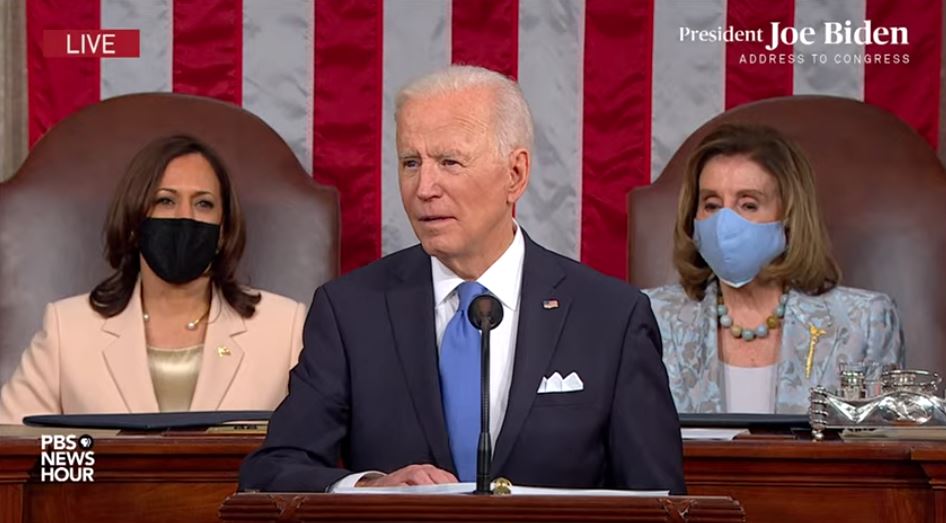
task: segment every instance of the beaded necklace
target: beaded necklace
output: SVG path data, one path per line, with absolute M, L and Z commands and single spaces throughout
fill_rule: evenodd
M 768 336 L 770 330 L 773 330 L 779 327 L 785 315 L 785 305 L 788 299 L 788 292 L 786 291 L 779 297 L 778 304 L 770 315 L 766 318 L 765 322 L 752 329 L 741 326 L 735 324 L 732 318 L 729 314 L 728 308 L 723 302 L 723 298 L 721 290 L 718 295 L 718 304 L 716 310 L 716 314 L 719 326 L 728 329 L 731 334 L 735 338 L 740 338 L 745 341 L 750 342 L 758 338 L 764 338 Z

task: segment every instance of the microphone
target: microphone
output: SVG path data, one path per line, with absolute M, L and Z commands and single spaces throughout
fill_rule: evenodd
M 481 429 L 478 442 L 477 455 L 476 488 L 473 494 L 480 495 L 490 495 L 492 492 L 490 488 L 489 473 L 492 456 L 492 447 L 489 429 L 489 409 L 490 405 L 489 386 L 489 367 L 490 331 L 501 323 L 503 316 L 503 308 L 498 299 L 487 293 L 474 298 L 467 311 L 468 318 L 475 328 L 481 331 Z
M 503 318 L 503 309 L 501 304 L 498 299 L 489 294 L 484 294 L 477 297 L 472 301 L 468 310 L 468 317 L 474 327 L 481 330 L 486 329 L 492 330 L 499 325 Z M 484 322 L 488 322 L 488 327 L 484 327 Z

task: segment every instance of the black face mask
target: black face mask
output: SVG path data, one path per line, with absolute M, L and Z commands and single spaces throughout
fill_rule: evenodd
M 182 218 L 167 219 L 157 218 L 146 218 L 141 226 L 139 248 L 149 266 L 162 280 L 175 284 L 187 283 L 201 276 L 209 266 L 215 257 L 220 230 L 219 225 Z

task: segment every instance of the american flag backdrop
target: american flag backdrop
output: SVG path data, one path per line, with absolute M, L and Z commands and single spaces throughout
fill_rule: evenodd
M 415 242 L 398 197 L 393 118 L 393 95 L 408 79 L 453 63 L 479 64 L 517 77 L 533 110 L 537 129 L 531 186 L 517 208 L 518 219 L 537 242 L 619 278 L 626 274 L 626 193 L 655 179 L 683 139 L 705 121 L 733 106 L 770 97 L 797 94 L 831 94 L 866 101 L 899 115 L 936 149 L 941 131 L 943 0 L 147 0 L 26 0 L 30 145 L 70 112 L 100 100 L 133 92 L 170 91 L 202 95 L 232 102 L 260 116 L 283 137 L 317 181 L 337 187 L 340 195 L 342 269 L 348 271 Z M 825 44 L 820 32 L 812 44 L 783 45 L 770 54 L 758 43 L 680 40 L 682 30 L 768 29 L 771 23 L 800 28 L 850 21 L 852 29 L 864 25 L 905 27 L 909 41 L 903 45 Z M 140 29 L 141 57 L 117 59 L 55 59 L 42 56 L 44 29 Z M 782 58 L 758 64 L 759 53 Z

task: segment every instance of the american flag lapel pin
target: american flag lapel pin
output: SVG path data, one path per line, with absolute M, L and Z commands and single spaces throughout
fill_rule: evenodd
M 543 300 L 543 308 L 547 310 L 553 309 L 557 309 L 559 306 L 559 301 L 556 299 L 545 299 L 547 300 Z

